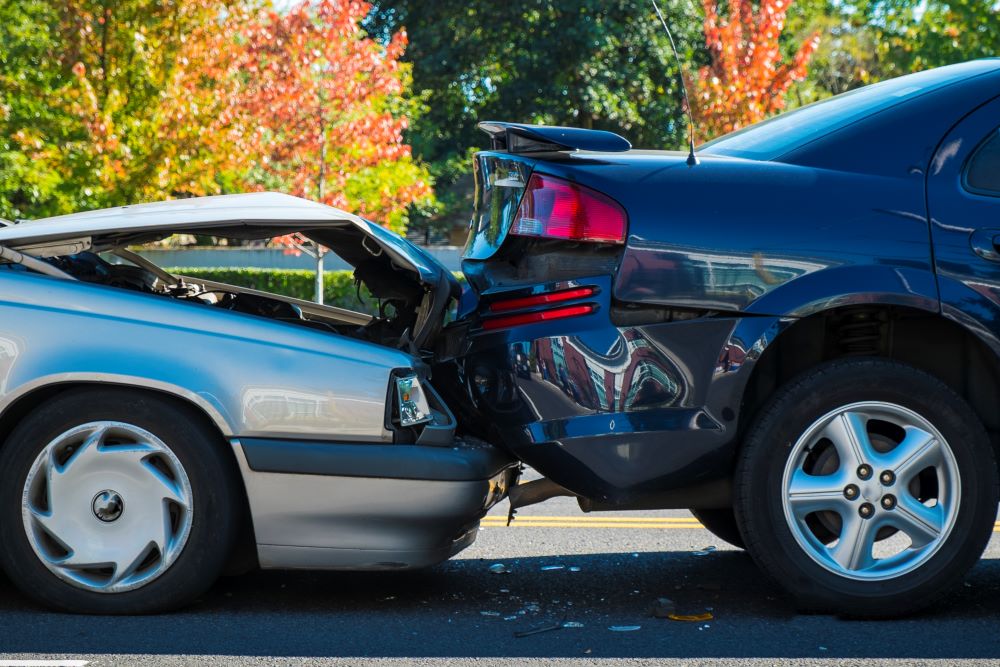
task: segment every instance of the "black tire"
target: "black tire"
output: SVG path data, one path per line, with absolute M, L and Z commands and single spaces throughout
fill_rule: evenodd
M 243 505 L 235 465 L 222 440 L 193 410 L 157 394 L 121 388 L 70 389 L 41 405 L 20 422 L 0 449 L 0 529 L 5 537 L 0 544 L 0 563 L 13 583 L 29 597 L 53 609 L 79 613 L 108 614 L 134 614 L 162 612 L 188 604 L 212 585 L 232 552 Z M 194 509 L 187 541 L 174 561 L 159 576 L 140 587 L 122 592 L 98 592 L 75 586 L 54 575 L 33 551 L 22 520 L 22 490 L 32 465 L 40 452 L 56 437 L 77 426 L 98 421 L 126 422 L 155 435 L 170 449 L 183 466 L 189 480 Z
M 739 530 L 734 511 L 730 509 L 690 509 L 689 511 L 700 521 L 705 528 L 715 536 L 731 545 L 741 549 L 746 548 Z
M 780 389 L 758 415 L 744 442 L 735 478 L 736 514 L 748 551 L 761 568 L 792 595 L 801 609 L 861 617 L 901 616 L 928 606 L 957 585 L 980 558 L 992 533 L 998 502 L 997 468 L 989 438 L 976 414 L 962 398 L 935 377 L 911 367 L 882 359 L 833 361 L 810 370 Z M 837 573 L 818 564 L 796 540 L 784 514 L 782 481 L 785 467 L 795 443 L 817 419 L 841 407 L 860 401 L 877 401 L 897 405 L 914 412 L 933 425 L 951 448 L 961 486 L 958 509 L 950 533 L 915 568 L 888 579 L 862 580 Z

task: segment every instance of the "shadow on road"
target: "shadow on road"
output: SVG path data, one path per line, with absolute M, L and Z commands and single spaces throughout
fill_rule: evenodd
M 87 654 L 107 653 L 278 656 L 470 657 L 481 656 L 567 657 L 679 657 L 969 658 L 997 656 L 997 622 L 1000 616 L 1000 560 L 984 560 L 954 595 L 920 616 L 894 621 L 847 621 L 828 616 L 800 615 L 766 582 L 744 552 L 720 551 L 702 556 L 678 552 L 511 559 L 502 561 L 511 571 L 507 574 L 490 573 L 491 560 L 458 559 L 427 571 L 396 573 L 321 573 L 261 572 L 222 580 L 201 601 L 181 612 L 158 616 L 118 618 L 70 616 L 50 613 L 33 606 L 6 581 L 0 578 L 0 652 Z M 653 618 L 648 614 L 652 601 L 665 596 L 674 600 L 680 613 L 713 613 L 711 622 L 687 623 Z M 584 625 L 515 639 L 514 632 L 565 621 Z M 631 632 L 612 631 L 611 626 L 642 626 Z M 560 564 L 564 569 L 541 569 Z

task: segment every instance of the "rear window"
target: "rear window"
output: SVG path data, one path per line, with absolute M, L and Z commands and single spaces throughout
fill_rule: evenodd
M 699 150 L 709 154 L 764 160 L 774 159 L 794 149 L 864 118 L 970 77 L 997 69 L 997 60 L 980 60 L 962 64 L 930 70 L 869 85 L 783 114 L 718 138 L 703 145 Z
M 986 140 L 973 155 L 966 174 L 966 187 L 971 191 L 981 194 L 985 194 L 993 196 L 1000 196 L 1000 129 L 993 132 L 991 137 Z

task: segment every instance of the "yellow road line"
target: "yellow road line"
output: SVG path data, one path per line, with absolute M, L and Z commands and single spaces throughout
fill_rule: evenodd
M 556 521 L 567 521 L 609 523 L 678 523 L 700 525 L 697 519 L 684 517 L 630 517 L 576 516 L 548 516 L 524 515 L 515 517 L 515 521 L 533 521 L 537 522 Z M 493 515 L 485 517 L 484 520 L 506 521 L 506 516 Z
M 574 528 L 587 529 L 604 528 L 627 529 L 655 529 L 659 530 L 680 529 L 699 529 L 703 527 L 699 524 L 677 525 L 666 524 L 662 525 L 615 523 L 604 524 L 600 523 L 574 523 L 570 522 L 562 523 L 521 523 L 513 522 L 510 527 L 525 528 L 531 527 L 538 528 Z M 507 527 L 505 523 L 490 522 L 481 524 L 482 527 L 495 528 Z
M 695 518 L 678 517 L 610 517 L 588 516 L 522 516 L 515 518 L 510 527 L 582 528 L 658 529 L 699 529 L 704 527 Z M 506 527 L 507 517 L 494 515 L 485 517 L 480 524 L 484 527 Z M 1000 532 L 1000 520 L 994 523 L 994 532 Z

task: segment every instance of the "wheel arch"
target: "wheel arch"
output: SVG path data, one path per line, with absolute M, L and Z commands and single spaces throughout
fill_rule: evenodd
M 123 375 L 103 373 L 82 373 L 64 374 L 39 377 L 4 394 L 0 403 L 0 439 L 5 439 L 9 429 L 6 422 L 11 418 L 26 412 L 33 406 L 62 391 L 76 387 L 123 387 L 138 391 L 146 391 L 157 395 L 170 397 L 191 407 L 206 418 L 214 429 L 219 432 L 221 437 L 228 438 L 234 434 L 231 421 L 225 416 L 223 407 L 214 404 L 205 397 L 182 387 L 154 380 Z
M 855 302 L 818 311 L 787 324 L 765 347 L 751 370 L 742 394 L 739 430 L 741 440 L 759 412 L 776 390 L 806 370 L 820 363 L 839 358 L 876 357 L 890 359 L 913 366 L 938 378 L 967 400 L 990 434 L 995 450 L 1000 449 L 1000 414 L 995 407 L 996 396 L 1000 396 L 1000 359 L 978 335 L 967 327 L 938 313 L 909 305 L 879 302 Z

